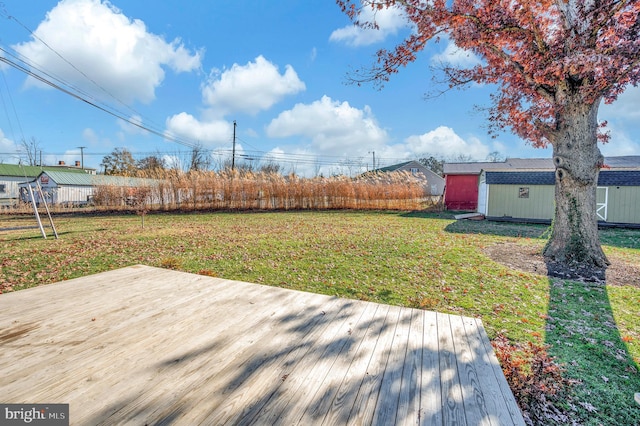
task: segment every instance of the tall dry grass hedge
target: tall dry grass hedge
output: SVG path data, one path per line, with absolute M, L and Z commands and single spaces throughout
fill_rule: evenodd
M 293 174 L 286 176 L 277 173 L 255 172 L 238 170 L 183 172 L 172 170 L 141 173 L 138 177 L 155 180 L 153 184 L 136 188 L 125 188 L 106 185 L 95 187 L 92 208 L 99 210 L 170 211 L 223 210 L 317 210 L 340 209 L 381 210 L 417 210 L 441 208 L 441 199 L 430 196 L 427 183 L 406 172 L 371 174 L 355 179 L 342 176 L 305 178 Z

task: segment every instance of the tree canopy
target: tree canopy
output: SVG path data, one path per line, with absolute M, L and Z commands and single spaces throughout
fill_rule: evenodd
M 393 50 L 379 49 L 376 64 L 351 78 L 356 82 L 376 82 L 382 84 L 407 64 L 414 61 L 430 40 L 446 36 L 460 48 L 474 53 L 482 60 L 470 68 L 459 68 L 445 64 L 442 69 L 449 88 L 464 87 L 473 82 L 497 85 L 489 112 L 489 127 L 494 133 L 508 128 L 537 148 L 552 144 L 556 178 L 554 227 L 544 253 L 550 271 L 566 276 L 574 273 L 580 278 L 590 278 L 596 269 L 598 277 L 604 277 L 604 269 L 609 263 L 600 246 L 597 230 L 596 191 L 599 169 L 605 165 L 597 141 L 607 141 L 608 135 L 600 130 L 607 124 L 598 122 L 598 109 L 602 101 L 610 103 L 629 85 L 637 85 L 640 79 L 640 0 L 336 0 L 342 9 L 362 28 L 377 28 L 376 21 L 360 21 L 361 8 L 383 9 L 394 8 L 402 12 L 413 27 L 412 33 Z
M 134 176 L 137 170 L 135 161 L 131 152 L 125 148 L 115 148 L 110 154 L 104 157 L 100 165 L 106 175 L 111 175 Z
M 360 7 L 401 9 L 415 28 L 412 34 L 393 50 L 378 50 L 378 63 L 366 72 L 354 78 L 360 81 L 387 82 L 390 76 L 415 59 L 430 40 L 446 35 L 459 47 L 472 52 L 482 58 L 482 63 L 467 69 L 444 66 L 443 71 L 450 87 L 464 86 L 472 82 L 498 84 L 498 91 L 493 96 L 493 107 L 490 112 L 490 123 L 496 131 L 507 127 L 536 146 L 544 146 L 555 141 L 563 110 L 576 101 L 598 105 L 602 99 L 612 103 L 628 84 L 637 84 L 640 78 L 640 23 L 638 19 L 640 4 L 639 0 L 540 0 L 536 1 L 488 0 L 435 0 L 427 2 L 420 0 L 336 0 L 342 8 L 359 26 L 376 28 L 376 22 L 359 22 Z

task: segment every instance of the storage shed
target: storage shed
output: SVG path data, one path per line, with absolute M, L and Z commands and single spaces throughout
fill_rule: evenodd
M 36 180 L 19 184 L 21 200 L 26 202 L 30 201 L 28 197 L 27 185 L 35 186 L 36 181 L 40 184 L 45 198 L 48 204 L 70 204 L 83 205 L 91 202 L 97 187 L 102 186 L 111 186 L 121 188 L 134 188 L 144 186 L 152 186 L 157 185 L 157 180 L 103 175 L 92 175 L 84 173 L 75 173 L 64 171 L 48 171 L 40 173 Z M 36 203 L 41 203 L 41 198 L 37 191 L 34 195 L 36 199 Z
M 479 191 L 484 199 L 480 203 L 479 212 L 484 214 L 488 219 L 511 219 L 551 221 L 554 216 L 555 178 L 555 173 L 551 171 L 483 171 L 480 180 L 480 186 Z M 640 170 L 602 170 L 599 174 L 597 193 L 597 204 L 596 211 L 599 221 L 608 223 L 623 224 L 640 224 Z
M 550 158 L 540 158 L 530 159 L 511 158 L 498 162 L 483 162 L 449 163 L 444 164 L 445 185 L 444 198 L 445 205 L 448 210 L 466 210 L 475 211 L 478 207 L 480 175 L 482 171 L 495 170 L 553 170 L 554 166 Z
M 62 165 L 56 166 L 29 166 L 14 164 L 0 164 L 0 205 L 13 205 L 19 200 L 19 184 L 23 182 L 33 180 L 37 177 L 44 171 L 49 171 L 64 170 L 70 173 L 78 173 L 83 174 L 90 173 L 92 169 L 83 169 L 79 167 L 75 167 Z

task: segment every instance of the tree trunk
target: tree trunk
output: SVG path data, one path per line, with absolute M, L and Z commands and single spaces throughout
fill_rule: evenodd
M 568 278 L 579 278 L 587 280 L 604 280 L 605 269 L 609 263 L 600 245 L 597 222 L 596 205 L 596 193 L 599 170 L 603 163 L 603 158 L 597 145 L 597 114 L 599 102 L 591 104 L 569 102 L 559 115 L 557 130 L 553 142 L 553 161 L 556 168 L 555 203 L 555 214 L 551 236 L 544 250 L 544 255 L 550 274 Z

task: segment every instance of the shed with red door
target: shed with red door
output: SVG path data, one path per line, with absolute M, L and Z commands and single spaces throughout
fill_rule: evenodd
M 532 159 L 510 158 L 503 161 L 495 162 L 483 162 L 449 163 L 444 163 L 445 187 L 444 200 L 447 210 L 477 211 L 478 207 L 479 181 L 482 171 L 495 170 L 554 170 L 554 166 L 551 158 L 538 158 Z

